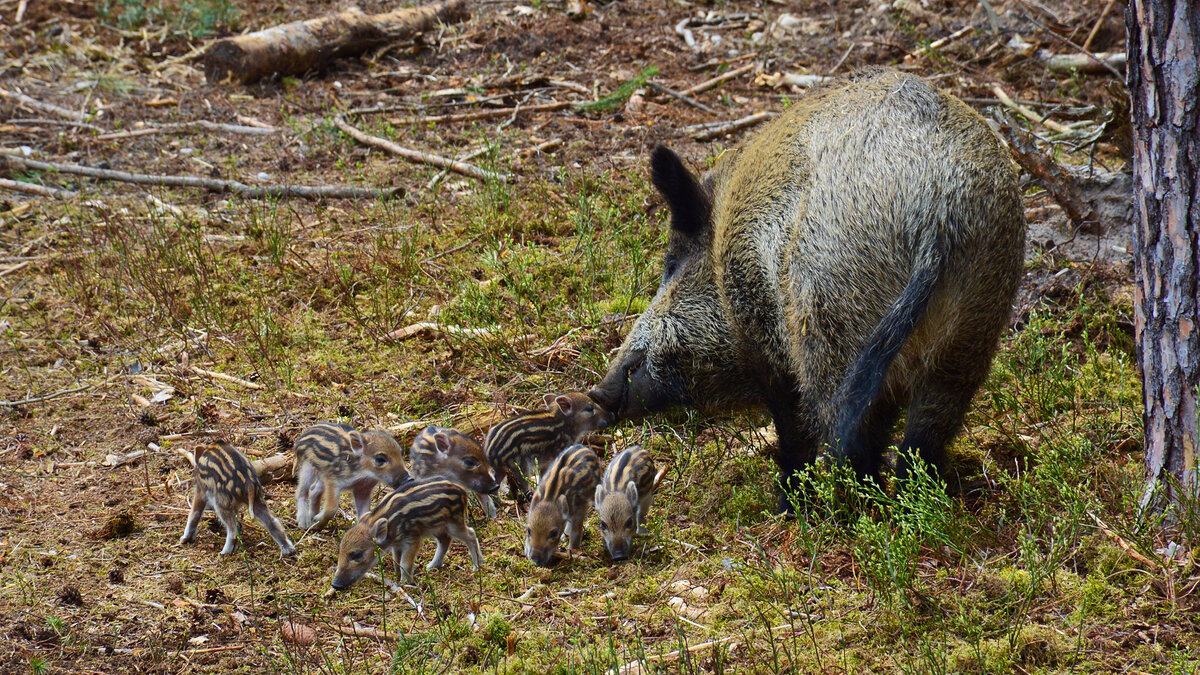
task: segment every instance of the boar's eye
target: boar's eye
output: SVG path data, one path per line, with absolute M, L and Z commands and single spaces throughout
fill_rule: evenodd
M 589 404 L 586 409 L 586 412 L 590 414 L 591 413 L 595 413 L 596 409 L 594 404 Z
M 374 456 L 374 461 L 375 465 L 381 467 L 387 464 L 388 459 L 387 455 L 381 453 Z
M 365 551 L 357 551 L 349 554 L 349 559 L 353 562 L 358 562 L 362 560 L 365 556 Z
M 632 529 L 634 526 L 634 522 L 632 518 L 630 518 L 625 525 L 626 529 Z
M 479 464 L 479 462 L 472 458 L 464 458 L 462 461 L 463 466 L 468 470 L 476 468 Z
M 558 539 L 560 534 L 558 529 L 554 529 L 550 531 L 549 535 L 549 539 L 554 540 Z
M 600 521 L 599 526 L 600 530 L 606 532 L 609 530 L 608 526 L 604 521 Z

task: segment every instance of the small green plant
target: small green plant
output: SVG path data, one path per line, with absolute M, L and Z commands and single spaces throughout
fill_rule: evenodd
M 233 29 L 239 13 L 235 4 L 230 0 L 160 0 L 152 3 L 139 0 L 106 0 L 97 7 L 100 17 L 117 23 L 118 27 L 129 30 L 144 27 L 166 26 L 174 32 L 195 38 L 211 35 L 221 28 Z
M 49 662 L 37 656 L 31 656 L 29 660 L 30 672 L 34 675 L 43 675 L 50 672 L 50 666 Z
M 621 85 L 612 93 L 596 101 L 576 105 L 575 109 L 589 111 L 609 111 L 614 110 L 624 104 L 633 94 L 638 89 L 644 86 L 648 80 L 660 71 L 656 66 L 649 66 L 641 71 L 637 76 Z

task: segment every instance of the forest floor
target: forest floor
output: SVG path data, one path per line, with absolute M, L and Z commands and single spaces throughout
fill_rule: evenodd
M 782 109 L 807 94 L 782 74 L 841 75 L 867 65 L 893 65 L 925 77 L 990 117 L 1010 115 L 995 86 L 1069 132 L 1024 120 L 1044 151 L 1074 166 L 1120 172 L 1126 162 L 1104 125 L 1124 91 L 1112 73 L 1049 70 L 1037 50 L 1073 55 L 1097 25 L 1091 52 L 1123 51 L 1121 7 L 1099 22 L 1105 3 L 1058 0 L 779 2 L 491 2 L 473 6 L 472 17 L 407 44 L 331 64 L 324 72 L 247 86 L 207 83 L 194 55 L 213 37 L 328 13 L 337 2 L 0 0 L 0 153 L 127 171 L 238 180 L 248 185 L 299 184 L 399 188 L 394 199 L 251 199 L 197 189 L 139 186 L 8 167 L 3 177 L 81 192 L 64 201 L 0 191 L 0 672 L 588 672 L 1052 672 L 1197 673 L 1200 669 L 1200 566 L 1173 544 L 1197 544 L 1196 513 L 1171 526 L 1137 508 L 1142 493 L 1140 385 L 1134 361 L 1128 225 L 1079 232 L 1035 182 L 1027 182 L 1027 278 L 1000 353 L 953 452 L 962 491 L 921 484 L 896 495 L 871 493 L 837 475 L 813 474 L 813 488 L 846 495 L 778 519 L 766 416 L 709 417 L 681 413 L 609 429 L 591 439 L 605 453 L 640 442 L 669 470 L 633 559 L 612 564 L 591 521 L 582 552 L 547 570 L 524 559 L 520 511 L 508 500 L 494 522 L 472 511 L 487 563 L 476 573 L 457 543 L 443 566 L 400 588 L 390 561 L 346 593 L 328 594 L 339 531 L 298 531 L 288 481 L 267 488 L 299 551 L 285 560 L 262 528 L 249 519 L 237 554 L 220 557 L 221 529 L 207 518 L 196 543 L 180 547 L 191 469 L 174 450 L 222 436 L 255 458 L 287 450 L 300 430 L 321 419 L 392 430 L 404 445 L 427 423 L 452 424 L 475 433 L 546 393 L 589 388 L 658 283 L 666 213 L 646 178 L 649 149 L 666 142 L 701 170 L 751 130 L 697 142 L 685 127 Z M 736 76 L 695 97 L 708 112 L 646 87 L 614 106 L 533 111 L 467 121 L 431 116 L 603 98 L 653 65 L 652 82 L 680 91 L 726 72 Z M 366 133 L 512 175 L 511 181 L 479 180 L 405 161 L 356 143 L 332 123 L 339 114 Z M 422 321 L 482 329 L 473 333 L 422 332 L 400 340 L 392 332 Z M 163 124 L 199 121 L 274 129 L 262 134 Z M 688 17 L 695 48 L 675 28 Z M 364 11 L 391 10 L 391 3 L 367 0 Z M 387 633 L 347 636 L 355 625 Z

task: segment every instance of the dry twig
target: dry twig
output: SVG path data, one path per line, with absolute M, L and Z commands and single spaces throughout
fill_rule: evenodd
M 62 199 L 70 198 L 75 196 L 79 193 L 69 190 L 0 178 L 0 188 L 6 189 L 27 194 Z
M 14 407 L 36 402 L 40 402 L 49 400 L 88 389 L 92 386 L 89 384 L 85 384 L 73 388 L 62 390 L 46 395 L 34 397 L 13 401 L 0 401 L 0 406 L 7 407 Z
M 363 144 L 381 149 L 409 160 L 451 170 L 464 175 L 482 180 L 508 181 L 511 176 L 484 170 L 463 162 L 403 147 L 382 138 L 366 134 L 347 123 L 339 117 L 335 117 L 333 121 L 338 128 L 356 140 Z
M 648 82 L 647 86 L 651 89 L 667 95 L 680 101 L 690 106 L 698 109 L 710 114 L 717 114 L 717 111 L 693 98 L 675 90 L 653 82 Z
M 218 123 L 205 120 L 200 120 L 192 122 L 163 124 L 150 126 L 144 128 L 104 134 L 94 137 L 94 140 L 112 140 L 151 135 L 173 130 L 191 131 L 199 129 L 229 133 L 253 135 L 268 135 L 278 132 L 277 128 L 272 127 L 248 126 Z
M 498 326 L 474 328 L 428 322 L 419 322 L 393 331 L 384 337 L 389 340 L 402 341 L 427 333 L 438 333 L 476 337 L 485 337 L 499 330 Z
M 754 64 L 747 64 L 747 65 L 737 68 L 698 84 L 682 92 L 685 95 L 693 95 L 710 90 L 751 71 L 757 66 Z
M 255 187 L 231 180 L 200 178 L 192 176 L 181 176 L 132 173 L 67 164 L 37 161 L 3 152 L 0 156 L 3 161 L 21 167 L 87 176 L 92 178 L 146 185 L 201 188 L 221 192 L 227 192 L 250 198 L 279 197 L 332 198 L 380 198 L 394 196 L 400 189 L 376 189 L 342 186 L 296 186 L 292 185 Z
M 992 89 L 1001 103 L 1030 120 L 1054 131 L 1070 135 L 1076 134 L 1073 130 L 1056 122 L 1047 119 L 1038 114 L 1027 107 L 1016 102 L 998 85 L 993 85 Z
M 389 119 L 390 124 L 401 125 L 422 124 L 476 120 L 506 117 L 522 113 L 551 111 L 565 109 L 574 104 L 573 102 L 555 102 L 551 103 L 491 109 L 466 113 L 424 116 L 413 116 Z
M 86 122 L 86 116 L 82 113 L 67 109 L 54 104 L 42 102 L 32 98 L 19 92 L 10 92 L 0 87 L 0 96 L 13 99 L 20 105 L 28 109 L 33 109 L 52 113 L 77 122 Z
M 714 139 L 733 132 L 755 126 L 776 116 L 775 112 L 759 112 L 733 121 L 718 123 L 711 123 L 685 128 L 695 139 L 701 141 Z

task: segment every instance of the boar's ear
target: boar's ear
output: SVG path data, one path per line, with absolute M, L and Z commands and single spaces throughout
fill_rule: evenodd
M 558 406 L 559 411 L 566 415 L 571 415 L 573 408 L 573 403 L 569 396 L 561 395 L 555 398 L 553 402 Z
M 434 435 L 435 447 L 440 454 L 447 454 L 452 445 L 448 435 L 443 432 L 439 432 Z
M 543 396 L 543 402 L 547 409 L 551 409 L 557 397 L 555 394 L 547 394 Z
M 629 480 L 625 488 L 625 493 L 630 503 L 636 505 L 639 499 L 638 487 L 634 481 Z
M 594 506 L 598 512 L 601 508 L 605 494 L 603 483 L 596 485 L 594 497 Z
M 696 178 L 684 165 L 678 155 L 664 145 L 658 145 L 651 155 L 651 168 L 652 180 L 657 189 L 662 193 L 672 213 L 672 229 L 689 236 L 698 235 L 710 226 L 711 207 L 707 193 Z
M 349 438 L 351 450 L 356 454 L 361 455 L 364 453 L 365 445 L 365 440 L 362 434 L 357 431 L 351 431 L 349 434 Z
M 387 518 L 379 518 L 374 522 L 372 529 L 372 537 L 376 544 L 381 546 L 386 542 L 388 533 L 389 521 Z
M 557 502 L 565 518 L 569 513 L 569 506 L 566 493 L 564 493 L 558 497 Z

